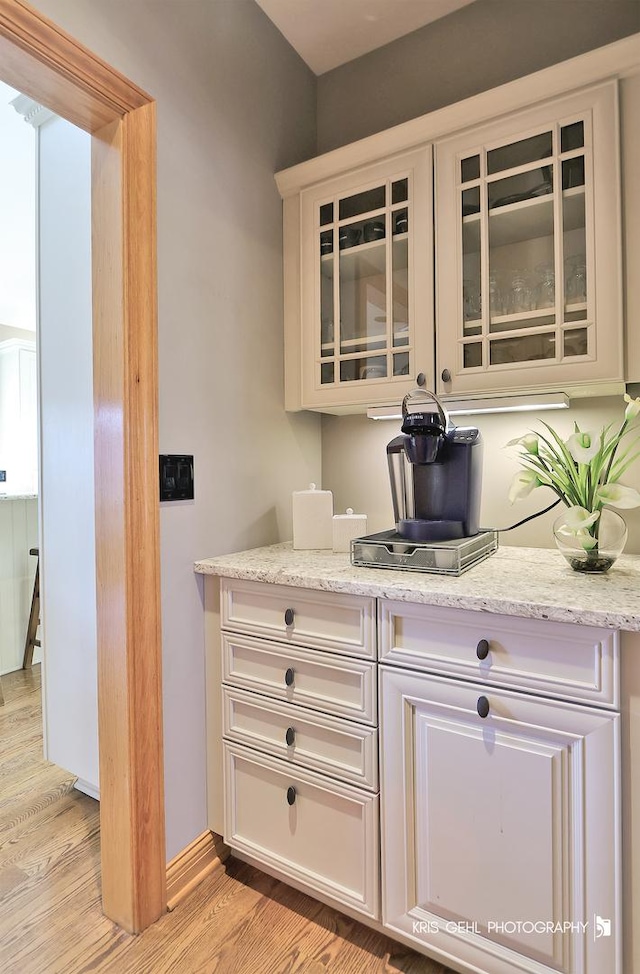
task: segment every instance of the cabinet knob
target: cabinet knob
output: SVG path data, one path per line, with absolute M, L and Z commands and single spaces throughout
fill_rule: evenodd
M 294 682 L 294 672 L 293 668 L 289 667 L 285 673 L 285 682 L 286 686 L 291 687 Z
M 291 806 L 295 803 L 296 797 L 296 791 L 293 786 L 289 786 L 286 795 L 287 799 L 287 803 Z
M 488 716 L 490 709 L 489 699 L 484 695 L 479 697 L 476 706 L 478 714 L 481 718 L 485 718 Z
M 446 368 L 442 370 L 441 375 L 441 379 L 444 383 L 448 383 L 451 382 L 451 374 L 449 369 Z
M 422 387 L 426 386 L 426 376 L 424 372 L 420 372 L 416 378 L 416 384 L 418 387 Z
M 284 617 L 285 625 L 288 627 L 293 625 L 294 617 L 294 608 L 288 608 L 285 610 Z
M 285 739 L 287 746 L 293 746 L 295 739 L 295 730 L 293 727 L 289 727 L 286 731 Z
M 482 660 L 486 659 L 489 653 L 490 646 L 488 640 L 483 638 L 477 643 L 476 652 L 478 659 Z

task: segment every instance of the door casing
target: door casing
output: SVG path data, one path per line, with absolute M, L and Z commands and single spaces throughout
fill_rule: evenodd
M 104 913 L 130 932 L 140 932 L 166 910 L 166 872 L 164 808 L 158 497 L 155 104 L 152 98 L 22 0 L 0 0 L 0 75 L 4 81 L 92 135 L 92 245 L 98 688 L 102 897 Z

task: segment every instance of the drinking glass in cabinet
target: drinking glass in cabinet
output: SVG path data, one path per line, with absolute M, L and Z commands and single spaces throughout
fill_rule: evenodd
M 538 282 L 535 288 L 535 307 L 538 309 L 551 308 L 555 306 L 555 271 L 553 265 L 549 264 L 541 264 L 536 267 L 536 272 L 539 278 Z
M 565 295 L 567 304 L 577 304 L 586 302 L 587 296 L 586 288 L 587 280 L 587 272 L 586 263 L 584 255 L 577 255 L 566 258 L 565 262 Z
M 532 310 L 532 293 L 525 270 L 514 270 L 512 276 L 508 300 L 508 314 L 518 314 L 525 313 Z

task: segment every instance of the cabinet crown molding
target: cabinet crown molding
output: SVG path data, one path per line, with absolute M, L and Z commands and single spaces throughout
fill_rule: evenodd
M 640 32 L 625 38 L 467 98 L 336 149 L 279 172 L 274 176 L 282 198 L 286 198 L 315 183 L 382 158 L 450 135 L 493 118 L 608 79 L 629 77 L 640 73 Z
M 26 122 L 36 128 L 40 127 L 43 123 L 55 117 L 54 113 L 25 94 L 21 94 L 10 102 L 17 113 L 23 116 Z

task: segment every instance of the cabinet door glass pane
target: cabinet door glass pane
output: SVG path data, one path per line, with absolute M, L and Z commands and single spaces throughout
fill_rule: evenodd
M 480 155 L 474 155 L 461 160 L 461 182 L 467 182 L 479 178 L 480 174 Z
M 561 128 L 561 152 L 567 152 L 584 146 L 584 124 L 581 120 Z
M 333 356 L 335 351 L 334 324 L 334 259 L 332 254 L 321 256 L 321 272 L 320 276 L 321 298 L 321 357 Z
M 501 146 L 487 152 L 487 171 L 489 175 L 526 164 L 552 155 L 553 148 L 552 143 L 552 132 L 548 131 L 519 141 Z
M 408 178 L 396 181 L 392 185 L 392 203 L 394 204 L 404 202 L 408 200 Z
M 343 382 L 366 379 L 386 378 L 387 374 L 387 361 L 386 356 L 367 356 L 369 357 L 358 358 L 340 361 L 340 380 Z
M 568 311 L 577 311 L 576 306 L 584 305 L 587 300 L 586 230 L 585 222 L 585 193 L 579 190 L 563 194 L 563 243 L 564 253 L 565 303 Z
M 490 344 L 490 364 L 495 365 L 550 359 L 555 358 L 555 335 L 552 331 L 548 333 L 492 340 Z
M 587 328 L 567 330 L 564 335 L 564 353 L 565 357 L 577 356 L 582 355 L 586 355 L 588 351 L 588 337 Z
M 323 226 L 333 222 L 333 203 L 328 203 L 320 206 L 320 225 Z
M 363 247 L 348 248 L 340 251 L 340 353 L 347 353 L 374 347 L 386 347 L 386 282 L 386 246 L 383 240 Z
M 480 236 L 480 219 L 471 217 L 463 225 L 463 233 L 462 237 L 463 247 L 463 331 L 464 336 L 478 334 L 481 330 L 481 259 Z
M 339 219 L 342 220 L 351 218 L 367 212 L 373 211 L 384 207 L 386 199 L 386 188 L 384 185 L 341 199 L 339 203 Z
M 488 204 L 490 209 L 509 205 L 553 193 L 553 174 L 552 167 L 545 167 L 541 169 L 532 169 L 515 175 L 492 181 L 488 185 Z
M 322 363 L 320 368 L 321 380 L 321 384 L 332 384 L 334 381 L 334 363 L 333 362 L 329 363 Z
M 394 237 L 392 244 L 392 296 L 393 318 L 393 335 L 392 340 L 395 347 L 409 344 L 408 324 L 409 310 L 408 275 L 408 241 L 405 237 L 399 238 Z

